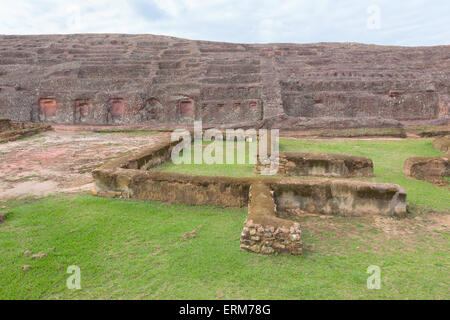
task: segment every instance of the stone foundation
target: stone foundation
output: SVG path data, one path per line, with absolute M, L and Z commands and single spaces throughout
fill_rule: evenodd
M 248 218 L 245 223 L 241 236 L 241 242 L 240 249 L 248 251 L 263 254 L 292 254 L 297 255 L 302 254 L 302 246 L 300 224 L 285 220 L 276 217 L 276 206 L 269 186 L 262 184 L 253 184 L 250 188 L 249 196 L 250 200 L 248 208 L 249 214 Z
M 333 177 L 347 178 L 360 177 L 369 177 L 373 176 L 373 163 L 371 159 L 364 157 L 350 156 L 334 154 L 322 154 L 300 153 L 280 153 L 279 158 L 279 168 L 278 173 L 290 176 L 310 176 Z M 255 168 L 255 172 L 260 174 L 264 168 L 270 169 L 270 164 L 264 165 L 258 162 Z
M 166 141 L 140 151 L 136 151 L 112 161 L 93 171 L 96 186 L 99 192 L 110 192 L 123 197 L 156 200 L 172 203 L 184 203 L 194 205 L 210 205 L 226 207 L 243 207 L 248 205 L 250 186 L 256 183 L 262 183 L 269 186 L 274 192 L 274 200 L 280 207 L 287 210 L 298 209 L 307 213 L 335 215 L 356 216 L 371 214 L 401 216 L 405 214 L 406 193 L 402 188 L 395 185 L 323 178 L 305 179 L 270 177 L 263 177 L 247 178 L 187 175 L 175 173 L 152 170 L 153 166 L 169 160 L 172 149 L 178 142 Z
M 450 168 L 449 161 L 447 157 L 411 157 L 413 158 L 408 158 L 405 162 L 403 171 L 406 176 L 416 179 L 421 180 L 425 180 L 435 184 L 446 184 L 443 178 L 450 176 Z
M 446 157 L 450 157 L 450 136 L 445 136 L 447 137 L 442 137 L 434 140 L 433 145 L 435 148 L 445 153 L 446 155 Z
M 317 179 L 311 180 L 297 179 L 292 179 L 270 184 L 275 202 L 277 206 L 277 215 L 283 217 L 301 216 L 310 214 L 344 216 L 351 217 L 374 215 L 406 217 L 406 194 L 405 190 L 397 185 L 381 183 L 375 183 L 334 179 Z
M 95 194 L 100 196 L 155 200 L 170 203 L 196 205 L 205 205 L 225 207 L 249 207 L 249 214 L 241 238 L 241 249 L 264 254 L 301 254 L 300 226 L 289 219 L 293 216 L 312 214 L 350 216 L 380 215 L 404 217 L 406 213 L 406 192 L 400 187 L 395 185 L 323 178 L 306 179 L 269 177 L 244 178 L 211 176 L 197 176 L 158 171 L 151 168 L 156 165 L 168 160 L 172 150 L 177 142 L 164 141 L 141 151 L 134 151 L 118 159 L 113 160 L 93 171 L 96 188 Z
M 51 126 L 47 124 L 32 123 L 26 122 L 14 122 L 7 119 L 0 119 L 0 143 L 3 143 L 16 140 L 21 138 L 31 136 L 43 132 L 47 131 L 52 130 Z

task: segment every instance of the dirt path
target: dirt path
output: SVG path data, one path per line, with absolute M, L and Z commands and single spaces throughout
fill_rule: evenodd
M 56 192 L 74 192 L 92 189 L 93 184 L 92 170 L 106 161 L 119 156 L 124 153 L 142 146 L 147 146 L 166 137 L 170 133 L 147 134 L 105 133 L 98 133 L 77 131 L 73 132 L 58 129 L 54 132 L 48 132 L 32 137 L 17 141 L 0 144 L 0 199 L 16 198 L 31 195 L 41 196 Z

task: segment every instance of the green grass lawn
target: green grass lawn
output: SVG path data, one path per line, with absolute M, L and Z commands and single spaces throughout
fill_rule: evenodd
M 133 201 L 98 198 L 86 195 L 73 197 L 52 197 L 25 202 L 19 201 L 7 203 L 9 214 L 5 223 L 0 226 L 0 299 L 385 299 L 389 298 L 408 299 L 449 299 L 449 233 L 431 230 L 426 226 L 420 227 L 410 219 L 403 221 L 388 219 L 395 225 L 410 225 L 406 233 L 397 237 L 387 234 L 371 220 L 336 218 L 327 219 L 307 218 L 302 222 L 304 232 L 305 252 L 304 256 L 262 256 L 239 251 L 239 238 L 247 213 L 245 209 L 227 209 L 178 205 L 168 205 L 150 201 Z M 370 264 L 381 267 L 382 285 L 381 290 L 367 290 L 366 285 L 367 277 L 366 270 Z M 74 264 L 81 268 L 81 290 L 70 290 L 66 288 L 67 268 Z M 27 250 L 34 253 L 49 252 L 43 259 L 34 259 L 22 253 Z M 183 234 L 201 227 L 195 239 L 183 239 Z M 21 271 L 25 264 L 33 267 L 26 272 Z

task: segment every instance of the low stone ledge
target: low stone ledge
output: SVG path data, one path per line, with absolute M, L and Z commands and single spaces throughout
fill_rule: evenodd
M 450 168 L 449 161 L 447 157 L 413 157 L 409 158 L 405 161 L 403 170 L 405 175 L 412 178 L 420 180 L 425 180 L 432 183 L 440 185 L 444 185 L 446 184 L 443 178 L 450 176 Z
M 360 177 L 369 177 L 373 176 L 373 163 L 371 159 L 365 157 L 351 156 L 336 154 L 308 153 L 289 153 L 280 153 L 280 172 L 290 176 L 312 176 L 335 177 L 347 178 Z
M 448 157 L 450 156 L 450 136 L 445 136 L 447 137 L 443 137 L 435 139 L 433 143 L 433 146 L 437 149 L 445 153 L 447 158 Z
M 249 194 L 250 200 L 248 209 L 249 215 L 245 223 L 241 235 L 240 246 L 241 250 L 262 254 L 289 254 L 298 255 L 302 254 L 302 246 L 300 225 L 296 223 L 276 217 L 276 208 L 275 203 L 272 197 L 272 193 L 268 185 L 260 184 L 254 184 L 250 187 Z
M 274 198 L 279 208 L 279 214 L 306 213 L 330 215 L 357 216 L 372 214 L 399 216 L 406 216 L 406 193 L 402 188 L 396 185 L 323 178 L 297 179 L 298 178 L 262 177 L 249 178 L 187 175 L 153 170 L 140 170 L 147 167 L 156 159 L 165 159 L 173 144 L 168 140 L 144 150 L 132 152 L 118 159 L 112 161 L 93 171 L 96 188 L 99 195 L 111 195 L 129 198 L 154 200 L 178 204 L 201 205 L 208 205 L 224 207 L 243 207 L 248 205 L 250 185 L 263 183 L 270 186 L 274 193 Z
M 274 198 L 277 205 L 277 215 L 281 217 L 301 216 L 307 214 L 311 214 L 345 216 L 361 216 L 374 215 L 406 217 L 406 194 L 405 190 L 397 185 L 333 179 L 317 179 L 309 181 L 300 180 L 294 181 L 286 181 L 282 183 L 272 184 L 271 187 L 274 192 Z
M 24 137 L 28 137 L 33 135 L 47 131 L 54 130 L 49 124 L 38 123 L 24 122 L 15 122 L 8 119 L 3 119 L 3 117 L 0 121 L 0 143 L 10 142 Z
M 105 192 L 109 191 L 118 192 L 122 192 L 125 197 L 147 200 L 154 200 L 177 204 L 202 205 L 208 205 L 224 207 L 245 207 L 248 203 L 248 193 L 250 185 L 254 182 L 255 178 L 243 179 L 227 177 L 194 176 L 175 173 L 154 171 L 145 171 L 130 169 L 124 169 L 120 168 L 115 170 L 96 169 L 93 173 L 96 187 L 99 192 Z
M 132 169 L 147 170 L 165 162 L 170 159 L 171 152 L 173 148 L 178 142 L 171 142 L 169 137 L 157 142 L 153 145 L 139 150 L 129 152 L 125 155 L 116 159 L 112 160 L 108 162 L 101 167 L 104 169 L 118 169 L 116 168 Z

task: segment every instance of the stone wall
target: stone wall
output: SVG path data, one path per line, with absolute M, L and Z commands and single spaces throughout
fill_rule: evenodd
M 313 180 L 295 180 L 272 184 L 271 187 L 274 193 L 273 197 L 277 206 L 277 214 L 282 217 L 299 216 L 310 214 L 348 216 L 361 216 L 376 215 L 406 217 L 406 194 L 405 190 L 397 185 L 380 183 L 374 183 L 334 179 L 315 179 Z
M 405 161 L 403 170 L 405 175 L 412 178 L 421 180 L 425 180 L 439 185 L 445 185 L 446 183 L 443 178 L 450 176 L 450 166 L 448 157 L 444 156 L 445 157 L 415 157 L 409 158 Z
M 47 131 L 52 130 L 51 126 L 47 124 L 23 122 L 10 121 L 9 119 L 0 119 L 0 143 L 3 143 L 16 140 L 21 138 L 31 136 L 43 132 Z
M 445 153 L 447 157 L 450 157 L 450 136 L 445 136 L 447 137 L 441 137 L 434 140 L 433 145 L 435 148 Z
M 294 216 L 300 216 L 306 214 L 318 214 L 347 216 L 386 215 L 402 217 L 406 215 L 406 193 L 402 188 L 396 185 L 318 178 L 312 180 L 274 177 L 246 178 L 207 176 L 194 176 L 153 170 L 154 166 L 168 160 L 172 150 L 177 143 L 167 140 L 140 151 L 135 151 L 112 161 L 93 171 L 96 189 L 95 194 L 106 197 L 118 197 L 161 201 L 170 203 L 196 205 L 205 205 L 225 207 L 249 207 L 249 215 L 241 235 L 241 249 L 262 254 L 302 254 L 302 246 L 300 224 L 288 220 Z
M 300 224 L 292 221 L 281 219 L 276 216 L 276 206 L 269 186 L 262 184 L 254 184 L 250 187 L 249 196 L 250 199 L 248 207 L 249 214 L 244 226 L 241 236 L 241 242 L 240 249 L 248 251 L 263 254 L 292 254 L 297 255 L 302 254 L 302 245 Z
M 290 176 L 311 176 L 334 177 L 348 178 L 357 177 L 369 177 L 373 176 L 373 163 L 371 159 L 364 157 L 350 156 L 334 154 L 293 153 L 292 151 L 288 153 L 279 153 L 279 174 L 284 174 Z M 255 167 L 255 173 L 261 173 L 262 168 L 270 168 L 270 164 L 264 165 L 258 161 Z

